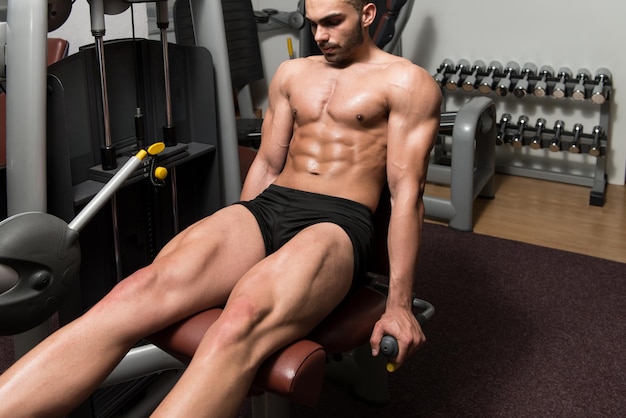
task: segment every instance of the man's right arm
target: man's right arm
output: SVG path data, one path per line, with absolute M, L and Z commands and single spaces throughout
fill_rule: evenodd
M 287 79 L 289 75 L 288 61 L 281 63 L 269 86 L 268 101 L 268 108 L 262 125 L 261 144 L 256 157 L 248 172 L 241 195 L 241 200 L 251 200 L 264 190 L 278 177 L 284 165 L 293 131 L 294 120 L 286 89 Z

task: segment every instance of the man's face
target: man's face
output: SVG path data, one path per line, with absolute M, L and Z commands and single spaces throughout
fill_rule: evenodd
M 360 14 L 349 4 L 341 0 L 307 0 L 306 7 L 307 17 L 311 23 L 311 28 L 315 41 L 328 62 L 341 65 L 349 62 L 352 58 L 354 52 L 363 42 L 364 38 Z

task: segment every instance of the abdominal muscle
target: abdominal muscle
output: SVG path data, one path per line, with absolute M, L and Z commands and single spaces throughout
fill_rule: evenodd
M 287 158 L 284 168 L 274 183 L 281 186 L 317 193 L 340 197 L 358 202 L 370 208 L 373 212 L 376 208 L 385 176 L 386 147 L 384 138 L 374 130 L 374 134 L 356 129 L 330 129 L 324 124 L 326 134 L 318 132 L 319 124 L 315 126 L 300 126 L 290 143 Z

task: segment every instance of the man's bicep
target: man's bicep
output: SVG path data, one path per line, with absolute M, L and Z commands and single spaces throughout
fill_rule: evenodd
M 414 66 L 407 71 L 408 75 L 403 79 L 404 84 L 399 87 L 390 98 L 390 109 L 388 127 L 388 156 L 387 167 L 390 184 L 399 178 L 410 176 L 414 181 L 418 181 L 425 176 L 427 163 L 439 126 L 441 98 L 441 91 L 430 75 L 422 69 Z
M 270 84 L 268 99 L 268 108 L 266 112 L 262 126 L 261 146 L 259 150 L 260 156 L 268 161 L 272 167 L 278 170 L 282 167 L 293 131 L 294 120 L 285 86 L 285 70 L 281 67 Z
M 439 126 L 439 112 L 428 117 L 403 114 L 397 115 L 397 121 L 390 113 L 387 156 L 387 173 L 389 185 L 392 191 L 399 180 L 419 186 L 424 182 L 429 158 Z

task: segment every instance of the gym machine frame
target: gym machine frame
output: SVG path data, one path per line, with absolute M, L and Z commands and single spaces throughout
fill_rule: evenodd
M 47 16 L 46 2 L 41 0 L 9 0 L 7 22 L 7 58 L 7 153 L 9 157 L 7 167 L 7 199 L 9 216 L 29 212 L 47 213 L 46 136 L 47 68 L 46 64 Z M 223 205 L 239 200 L 240 185 L 236 130 L 229 69 L 221 6 L 220 2 L 191 0 L 195 15 L 210 23 L 198 32 L 199 44 L 209 50 L 214 59 L 215 81 L 220 131 L 218 139 L 220 152 L 218 153 L 220 174 L 219 179 Z M 180 363 L 154 346 L 144 346 L 130 352 L 122 367 L 133 369 L 144 367 L 155 372 L 161 370 L 182 367 Z M 49 334 L 48 326 L 44 324 L 14 337 L 16 355 L 20 356 Z M 144 374 L 131 370 L 122 374 L 135 376 Z M 107 381 L 109 385 L 119 381 L 114 375 Z M 93 196 L 97 190 L 85 192 L 84 197 Z

